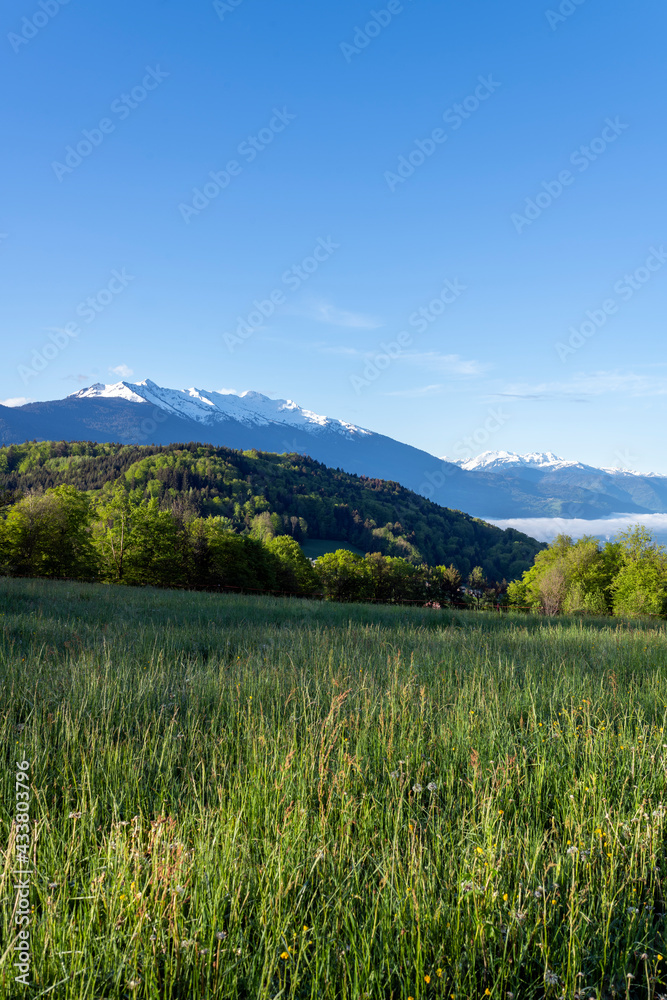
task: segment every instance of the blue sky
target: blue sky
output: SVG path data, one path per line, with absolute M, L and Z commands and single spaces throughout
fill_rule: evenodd
M 664 179 L 667 15 L 662 0 L 640 0 L 631 8 L 614 0 L 582 0 L 448 3 L 436 0 L 278 4 L 269 0 L 84 4 L 79 0 L 14 0 L 2 8 L 0 71 L 6 101 L 0 230 L 1 400 L 60 398 L 94 381 L 150 379 L 171 387 L 254 389 L 371 428 L 440 455 L 463 457 L 485 450 L 551 451 L 595 464 L 667 473 L 664 439 L 667 387 L 664 326 L 667 280 L 667 227 Z

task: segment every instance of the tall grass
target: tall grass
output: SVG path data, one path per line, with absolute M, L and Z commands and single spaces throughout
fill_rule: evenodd
M 15 761 L 30 760 L 34 854 L 31 987 L 16 984 L 9 951 L 1 957 L 1 997 L 116 998 L 421 998 L 659 997 L 667 994 L 666 915 L 667 633 L 664 626 L 500 616 L 9 580 L 0 583 L 0 739 L 3 747 L 0 935 L 7 950 L 14 940 L 12 874 Z

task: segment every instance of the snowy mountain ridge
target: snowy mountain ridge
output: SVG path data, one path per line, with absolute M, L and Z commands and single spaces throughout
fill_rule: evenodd
M 320 415 L 299 406 L 294 401 L 282 399 L 274 400 L 260 393 L 249 390 L 239 394 L 230 390 L 223 392 L 199 389 L 194 387 L 182 390 L 165 388 L 148 379 L 135 383 L 123 381 L 110 385 L 96 383 L 70 395 L 67 399 L 86 399 L 115 398 L 137 403 L 148 403 L 172 415 L 207 425 L 220 421 L 232 419 L 244 424 L 259 426 L 276 423 L 316 432 L 326 430 L 341 434 L 347 437 L 372 435 L 370 431 L 344 421 Z
M 547 468 L 584 467 L 581 463 L 563 459 L 551 452 L 535 452 L 521 455 L 513 452 L 503 451 L 494 451 L 488 450 L 470 459 L 450 460 L 466 471 L 512 466 Z
M 549 451 L 521 454 L 505 451 L 493 451 L 489 450 L 469 459 L 448 459 L 443 455 L 443 461 L 451 461 L 465 471 L 499 471 L 514 468 L 549 470 L 575 469 L 599 471 L 612 475 L 642 475 L 629 469 L 613 468 L 596 468 L 577 461 L 566 460 Z M 653 472 L 643 476 L 654 476 Z

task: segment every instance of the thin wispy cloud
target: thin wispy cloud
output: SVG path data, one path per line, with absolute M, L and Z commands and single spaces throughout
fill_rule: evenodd
M 393 397 L 412 398 L 420 398 L 437 395 L 441 394 L 444 388 L 443 384 L 433 384 L 428 386 L 416 387 L 411 389 L 399 390 L 386 393 L 384 395 Z
M 418 367 L 441 374 L 463 376 L 480 376 L 486 373 L 492 366 L 473 359 L 466 359 L 457 354 L 444 354 L 437 352 L 418 352 L 403 350 L 396 354 L 395 361 L 399 363 L 403 362 Z M 362 350 L 357 348 L 340 345 L 320 345 L 318 349 L 320 353 L 336 356 L 372 361 L 383 351 L 377 348 Z
M 125 364 L 121 364 L 109 368 L 109 372 L 113 374 L 117 375 L 121 378 L 127 378 L 134 374 L 134 371 Z
M 583 401 L 609 394 L 622 395 L 630 397 L 660 396 L 667 394 L 667 377 L 663 377 L 613 371 L 600 371 L 588 374 L 578 372 L 568 381 L 541 382 L 533 384 L 527 383 L 512 383 L 494 395 L 498 398 L 510 398 L 532 400 L 547 400 L 564 399 L 576 402 Z
M 431 352 L 406 352 L 401 355 L 402 359 L 411 364 L 436 372 L 440 372 L 452 375 L 473 376 L 480 376 L 487 372 L 492 366 L 473 359 L 465 359 L 457 354 L 443 354 L 435 351 Z
M 337 356 L 360 358 L 372 357 L 374 352 L 370 351 L 361 351 L 356 348 L 339 345 L 334 346 L 324 345 L 312 345 L 316 346 L 320 353 Z
M 309 302 L 299 310 L 298 314 L 315 321 L 343 328 L 362 329 L 376 329 L 384 325 L 378 318 L 370 315 L 338 308 L 328 301 Z

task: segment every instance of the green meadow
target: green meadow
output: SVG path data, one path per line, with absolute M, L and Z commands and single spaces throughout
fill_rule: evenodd
M 2 578 L 0 585 L 0 833 L 0 997 L 7 998 L 236 998 L 407 999 L 656 998 L 667 995 L 667 730 L 667 630 L 665 624 L 386 607 Z M 15 982 L 16 772 L 27 761 L 30 792 L 30 985 Z

